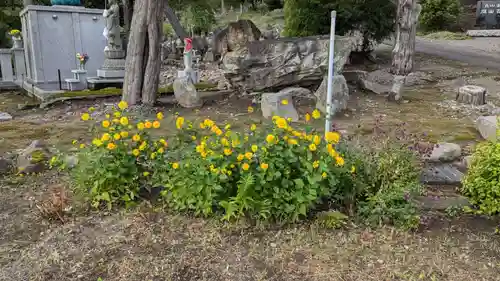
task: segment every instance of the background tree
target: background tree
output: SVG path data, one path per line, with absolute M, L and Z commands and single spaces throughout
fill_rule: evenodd
M 148 0 L 134 1 L 133 13 L 128 43 L 127 51 L 125 75 L 123 89 L 123 100 L 127 101 L 129 104 L 134 105 L 141 101 L 145 104 L 149 105 L 153 105 L 156 100 L 156 96 L 158 89 L 161 60 L 159 59 L 162 28 L 162 23 L 166 1 Z

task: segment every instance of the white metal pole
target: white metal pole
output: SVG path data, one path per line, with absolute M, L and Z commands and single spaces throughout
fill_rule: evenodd
M 333 107 L 335 106 L 332 101 L 333 91 L 333 87 L 334 65 L 334 51 L 335 35 L 335 31 L 336 11 L 331 11 L 331 26 L 329 52 L 328 72 L 327 91 L 326 107 L 327 115 L 326 113 L 325 130 L 325 134 L 331 131 L 333 114 Z

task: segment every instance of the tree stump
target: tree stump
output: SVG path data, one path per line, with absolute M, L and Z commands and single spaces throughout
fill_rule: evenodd
M 459 89 L 456 96 L 456 100 L 457 102 L 469 104 L 474 105 L 482 105 L 486 104 L 486 89 L 482 87 L 473 85 L 467 85 L 459 88 Z

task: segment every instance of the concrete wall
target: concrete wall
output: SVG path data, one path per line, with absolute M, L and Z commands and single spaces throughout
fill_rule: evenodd
M 94 76 L 104 60 L 103 50 L 106 45 L 106 40 L 103 36 L 104 22 L 102 15 L 103 10 L 69 6 L 43 6 L 29 5 L 20 14 L 22 22 L 27 71 L 27 79 L 35 84 L 58 84 L 58 68 L 61 72 L 61 79 L 72 77 L 71 69 L 77 69 L 78 63 L 76 53 L 87 53 L 90 58 L 86 65 L 89 75 Z

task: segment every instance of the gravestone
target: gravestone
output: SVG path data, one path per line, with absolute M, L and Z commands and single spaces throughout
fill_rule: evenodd
M 263 117 L 267 118 L 271 118 L 274 116 L 279 116 L 287 119 L 289 118 L 295 122 L 299 120 L 299 117 L 297 112 L 293 105 L 292 95 L 290 91 L 282 91 L 284 92 L 272 93 L 263 93 L 261 100 L 261 108 Z

